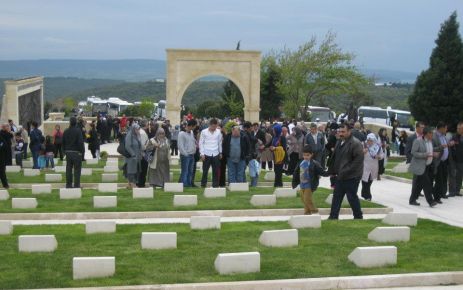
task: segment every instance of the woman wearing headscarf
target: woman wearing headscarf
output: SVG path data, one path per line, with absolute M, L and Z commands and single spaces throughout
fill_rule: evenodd
M 287 171 L 287 175 L 292 175 L 299 163 L 302 159 L 302 151 L 304 139 L 301 128 L 298 126 L 294 126 L 291 133 L 287 138 L 288 150 L 287 152 L 289 156 L 289 163 Z
M 155 137 L 150 139 L 148 143 L 146 148 L 146 152 L 152 152 L 151 156 L 149 157 L 148 176 L 148 180 L 151 186 L 156 187 L 164 187 L 164 183 L 170 182 L 170 145 L 163 128 L 159 127 L 157 130 Z
M 268 169 L 270 172 L 273 168 L 273 153 L 270 149 L 271 144 L 273 136 L 271 134 L 271 129 L 267 128 L 265 135 L 265 143 L 260 150 L 261 150 L 261 159 L 260 159 L 262 167 L 265 171 L 266 167 L 266 166 L 268 162 Z
M 136 185 L 139 175 L 141 172 L 142 145 L 140 138 L 140 127 L 137 123 L 133 123 L 130 129 L 125 138 L 125 149 L 130 157 L 125 157 L 125 175 L 129 183 L 128 188 L 130 189 L 136 187 Z
M 384 159 L 384 154 L 382 149 L 381 144 L 373 133 L 367 135 L 366 140 L 364 144 L 364 163 L 362 179 L 362 185 L 361 196 L 366 200 L 371 201 L 372 197 L 370 188 L 373 181 L 378 175 L 379 165 L 378 161 Z
M 287 145 L 286 138 L 282 134 L 282 126 L 279 124 L 274 124 L 273 129 L 274 135 L 272 139 L 270 149 L 274 155 L 274 166 L 275 176 L 274 187 L 282 187 L 283 185 L 282 179 L 283 167 L 287 159 L 286 147 Z

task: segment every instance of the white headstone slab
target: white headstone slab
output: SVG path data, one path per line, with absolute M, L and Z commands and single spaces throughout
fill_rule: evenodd
M 52 188 L 51 184 L 33 184 L 32 186 L 31 184 L 32 194 L 51 194 L 52 190 Z
M 25 209 L 36 208 L 38 204 L 36 198 L 12 198 L 12 208 L 21 209 Z
M 410 228 L 406 226 L 402 226 L 398 227 L 377 227 L 372 231 L 368 234 L 368 239 L 378 242 L 399 242 L 401 241 L 406 242 L 410 240 Z
M 116 183 L 99 183 L 98 186 L 98 191 L 101 192 L 112 192 L 117 193 L 118 189 L 118 184 Z
M 288 188 L 276 188 L 274 192 L 277 198 L 289 198 L 296 197 L 297 195 L 297 191 L 296 189 Z
M 392 171 L 392 172 L 397 173 L 407 173 L 409 168 L 409 164 L 406 164 L 405 160 L 404 162 L 400 163 L 393 168 Z
M 0 200 L 8 200 L 10 196 L 9 195 L 8 190 L 0 190 Z
M 246 183 L 230 183 L 229 186 L 229 191 L 233 192 L 236 191 L 249 191 L 249 184 L 245 182 Z
M 6 166 L 6 173 L 19 173 L 21 171 L 21 167 L 16 165 L 12 165 L 10 166 Z
M 204 197 L 209 198 L 213 198 L 226 197 L 226 189 L 224 188 L 205 188 L 204 191 Z
M 240 253 L 221 253 L 217 256 L 214 264 L 217 272 L 222 275 L 232 274 L 247 273 L 251 273 L 260 272 L 260 252 L 242 252 Z
M 265 181 L 274 181 L 275 179 L 275 172 L 273 171 L 269 171 L 265 173 L 264 178 Z
M 98 159 L 87 159 L 86 162 L 87 165 L 94 165 L 98 164 Z
M 85 225 L 86 225 L 86 234 L 105 233 L 112 233 L 116 232 L 116 222 L 114 221 L 96 220 L 98 221 L 87 221 Z
M 142 249 L 177 249 L 177 232 L 142 232 L 141 241 L 141 245 Z
M 173 201 L 173 205 L 176 206 L 195 206 L 198 204 L 197 195 L 174 195 Z
M 103 173 L 102 176 L 102 182 L 117 182 L 118 180 L 118 174 L 116 173 Z
M 55 166 L 57 163 L 58 165 L 59 158 L 53 158 Z
M 18 238 L 19 252 L 52 252 L 56 250 L 58 245 L 57 241 L 54 235 L 20 235 Z
M 298 229 L 288 229 L 286 230 L 277 230 L 263 231 L 259 238 L 259 242 L 263 245 L 269 247 L 290 247 L 298 245 Z
M 60 174 L 45 174 L 45 181 L 48 182 L 57 182 L 62 181 L 62 175 Z
M 179 160 L 177 159 L 172 158 L 171 160 L 170 158 L 170 165 L 179 165 Z
M 119 171 L 119 167 L 117 166 L 104 166 L 104 172 L 107 173 L 112 173 L 117 172 Z
M 173 172 L 169 172 L 169 180 L 172 181 L 173 181 L 174 177 L 173 176 Z
M 65 173 L 66 171 L 66 166 L 55 166 L 54 171 L 57 173 Z
M 303 228 L 321 228 L 321 216 L 319 215 L 297 215 L 295 216 L 291 216 L 288 223 L 291 227 L 296 229 Z
M 63 160 L 65 161 L 62 161 L 62 166 L 65 166 L 66 167 L 67 165 L 67 161 Z
M 81 171 L 81 175 L 84 176 L 91 176 L 93 173 L 93 169 L 91 168 L 82 168 Z
M 164 183 L 164 191 L 167 192 L 183 192 L 183 183 Z
M 24 168 L 24 176 L 29 177 L 35 176 L 39 176 L 40 174 L 40 170 L 38 169 Z
M 119 159 L 120 158 L 113 157 L 109 157 L 111 158 L 107 158 L 106 161 L 111 161 L 109 162 L 113 161 L 111 162 L 117 161 L 118 163 Z
M 81 188 L 60 188 L 59 192 L 60 198 L 61 199 L 80 199 L 82 195 Z
M 332 204 L 333 194 L 329 194 L 327 198 L 325 200 L 326 203 L 330 205 Z M 345 195 L 342 202 L 343 205 L 348 205 L 349 203 L 348 204 L 347 196 Z
M 93 199 L 94 207 L 97 208 L 106 208 L 117 207 L 117 196 L 94 196 Z
M 119 166 L 118 160 L 110 160 L 106 162 L 106 166 L 117 167 Z
M 220 229 L 221 227 L 221 221 L 220 216 L 192 216 L 190 219 L 190 225 L 191 229 L 197 230 L 214 229 Z
M 352 251 L 348 257 L 349 261 L 353 262 L 357 267 L 364 268 L 380 267 L 397 264 L 397 248 L 394 246 L 382 246 L 378 247 L 358 247 Z
M 23 160 L 22 163 L 22 167 L 25 168 L 32 168 L 33 166 L 33 161 L 31 160 Z
M 147 198 L 153 198 L 154 196 L 153 188 L 149 187 L 145 188 L 133 188 L 133 197 L 134 199 Z
M 276 205 L 276 195 L 272 194 L 273 195 L 264 195 L 260 194 L 258 195 L 253 195 L 251 198 L 250 203 L 254 206 L 272 206 Z
M 73 280 L 83 279 L 109 277 L 113 276 L 115 273 L 115 257 L 73 257 Z
M 415 213 L 396 213 L 392 212 L 387 214 L 382 221 L 383 223 L 391 225 L 402 226 L 415 226 L 417 225 L 418 215 Z
M 0 235 L 10 235 L 13 231 L 13 226 L 11 222 L 12 221 L 0 221 Z

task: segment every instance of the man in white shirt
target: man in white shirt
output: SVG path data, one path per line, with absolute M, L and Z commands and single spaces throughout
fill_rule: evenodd
M 199 142 L 199 148 L 201 160 L 203 161 L 203 173 L 201 181 L 201 187 L 206 187 L 209 168 L 212 165 L 212 187 L 219 187 L 219 178 L 220 160 L 222 157 L 222 135 L 219 129 L 218 131 L 217 128 L 218 124 L 217 119 L 212 118 L 209 122 L 209 127 L 201 131 Z

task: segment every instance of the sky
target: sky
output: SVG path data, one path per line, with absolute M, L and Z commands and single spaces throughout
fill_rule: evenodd
M 236 43 L 241 40 L 241 50 L 259 50 L 264 54 L 272 50 L 279 50 L 285 47 L 294 49 L 314 36 L 321 40 L 330 31 L 337 35 L 336 41 L 344 51 L 356 54 L 355 64 L 360 68 L 393 70 L 409 72 L 420 72 L 428 67 L 429 58 L 441 24 L 456 10 L 461 24 L 463 11 L 463 0 L 244 0 L 61 0 L 0 0 L 0 60 L 37 59 L 125 59 L 145 58 L 166 60 L 165 48 L 235 49 Z

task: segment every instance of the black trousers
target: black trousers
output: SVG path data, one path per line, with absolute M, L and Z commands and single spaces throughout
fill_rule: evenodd
M 226 185 L 226 174 L 227 162 L 227 158 L 225 158 L 224 155 L 220 161 L 220 168 L 219 173 L 220 171 L 219 180 L 219 186 L 221 187 L 225 187 Z
M 434 201 L 432 192 L 433 192 L 432 184 L 433 172 L 433 168 L 432 164 L 427 166 L 426 167 L 425 172 L 421 175 L 414 175 L 411 194 L 409 200 L 410 203 L 414 202 L 418 199 L 421 192 L 423 190 L 427 202 L 430 204 Z
M 143 157 L 141 160 L 141 171 L 138 177 L 137 187 L 145 187 L 146 181 L 147 172 L 148 168 L 148 163 Z
M 292 175 L 294 172 L 294 171 L 298 165 L 300 161 L 299 157 L 299 153 L 298 152 L 294 152 L 290 154 L 289 159 L 289 163 L 288 167 L 287 172 L 288 175 Z
M 272 170 L 273 168 L 273 161 L 267 161 L 269 162 L 262 161 L 261 164 L 261 168 L 265 170 L 266 169 L 266 165 L 268 162 L 268 166 L 269 170 Z
M 7 181 L 6 172 L 6 165 L 2 164 L 1 166 L 0 164 L 0 179 L 3 187 L 5 188 L 9 188 L 8 179 Z
M 177 156 L 178 154 L 178 147 L 177 140 L 171 140 L 170 149 L 171 147 L 171 153 L 172 157 L 173 155 Z
M 285 164 L 274 164 L 275 179 L 274 183 L 274 187 L 283 187 L 282 177 L 283 171 L 283 165 Z
M 439 200 L 445 196 L 446 196 L 448 187 L 447 181 L 448 179 L 448 160 L 444 161 L 441 161 L 438 166 L 434 181 L 435 183 L 434 182 L 433 194 L 436 200 Z
M 201 186 L 204 187 L 206 186 L 208 177 L 209 168 L 212 167 L 212 187 L 219 187 L 219 179 L 220 161 L 219 156 L 205 156 L 205 160 L 203 162 L 203 172 L 201 182 Z
M 369 179 L 368 183 L 362 180 L 362 184 L 361 195 L 365 200 L 370 200 L 372 199 L 371 190 L 371 185 L 373 181 L 374 180 Z
M 58 157 L 58 154 L 61 161 L 63 160 L 63 151 L 62 144 L 54 144 L 55 148 L 54 157 Z
M 337 179 L 333 193 L 333 197 L 332 202 L 330 214 L 329 219 L 339 219 L 339 214 L 345 194 L 353 212 L 354 219 L 363 219 L 363 215 L 359 199 L 357 195 L 358 188 L 360 181 L 359 177 L 354 179 L 342 180 Z
M 77 152 L 66 152 L 66 161 L 67 159 L 66 168 L 66 188 L 79 188 L 80 186 L 81 169 L 82 165 L 82 154 L 81 154 Z

